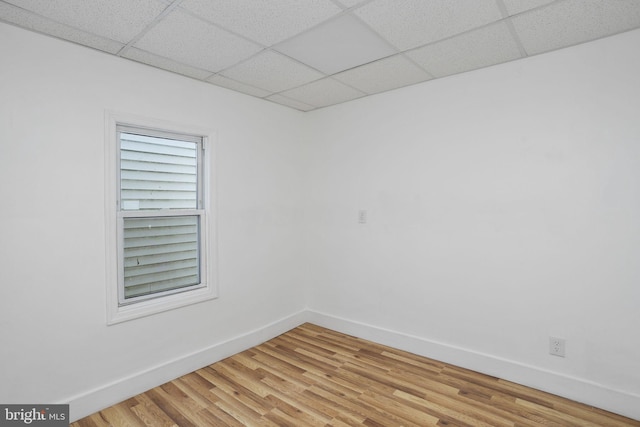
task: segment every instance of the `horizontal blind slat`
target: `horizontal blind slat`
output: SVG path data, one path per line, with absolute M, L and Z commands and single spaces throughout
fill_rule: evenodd
M 145 217 L 140 218 L 134 217 L 129 217 L 124 225 L 125 229 L 142 228 L 149 228 L 149 225 L 156 228 L 159 227 L 181 227 L 187 225 L 197 225 L 197 221 L 194 219 L 197 215 L 178 215 L 174 216 L 153 216 L 153 224 L 149 224 L 149 218 Z
M 158 255 L 160 256 L 173 253 L 177 253 L 192 250 L 193 246 L 193 242 L 187 241 L 189 242 L 176 243 L 174 244 L 158 245 L 150 247 L 146 246 L 138 247 L 131 247 L 126 250 L 127 256 L 128 258 L 149 256 L 153 256 Z
M 196 175 L 189 173 L 190 174 L 182 173 L 173 173 L 150 171 L 131 170 L 121 169 L 121 180 L 128 181 L 155 182 L 154 181 L 180 183 L 196 183 Z
M 165 175 L 180 174 L 189 175 L 195 178 L 196 170 L 196 166 L 192 165 L 173 164 L 154 162 L 143 162 L 127 159 L 121 159 L 121 170 L 123 171 L 127 170 L 134 171 L 146 171 L 167 174 Z
M 156 292 L 160 292 L 166 290 L 173 290 L 191 286 L 195 283 L 197 283 L 198 277 L 195 275 L 172 280 L 160 281 L 153 284 L 146 284 L 125 288 L 125 298 L 131 298 L 150 294 Z
M 125 239 L 138 238 L 143 237 L 148 238 L 171 235 L 195 235 L 197 232 L 197 225 L 193 224 L 194 225 L 173 226 L 169 227 L 165 226 L 160 227 L 155 225 L 147 228 L 127 228 Z
M 197 268 L 197 260 L 193 256 L 192 258 L 176 261 L 157 264 L 138 266 L 127 268 L 125 275 L 125 284 L 131 284 L 130 280 L 137 280 L 141 283 L 146 283 L 169 278 L 181 277 L 194 274 L 195 268 Z M 189 271 L 189 274 L 183 274 L 184 271 Z
M 166 136 L 152 135 L 155 131 L 150 132 L 144 131 L 144 133 L 149 133 L 149 135 L 145 135 L 137 133 L 130 133 L 125 130 L 121 130 L 120 136 L 121 140 L 130 141 L 146 142 L 160 145 L 164 145 L 174 147 L 191 147 L 192 142 L 200 141 L 201 137 L 182 135 Z M 124 128 L 121 125 L 120 128 Z
M 190 143 L 184 143 L 180 146 L 159 144 L 157 140 L 151 143 L 149 142 L 143 142 L 133 141 L 129 139 L 121 139 L 121 149 L 134 152 L 148 152 L 162 154 L 167 154 L 177 156 L 190 157 L 194 157 L 194 147 L 191 145 L 186 146 L 183 144 L 192 144 Z
M 143 152 L 121 150 L 121 160 L 125 160 L 137 163 L 153 163 L 173 165 L 183 165 L 194 166 L 198 163 L 194 157 L 186 157 Z
M 125 288 L 138 285 L 154 283 L 162 281 L 177 279 L 187 277 L 193 277 L 197 272 L 197 268 L 191 268 L 177 269 L 164 272 L 161 274 L 151 274 L 138 276 L 126 277 L 125 280 Z
M 187 250 L 185 251 L 171 251 L 157 254 L 133 255 L 131 254 L 125 258 L 124 263 L 125 267 L 133 267 L 150 265 L 162 263 L 167 263 L 171 262 L 197 258 L 197 250 Z
M 193 192 L 197 191 L 197 184 L 194 182 L 186 182 L 163 180 L 165 181 L 153 180 L 155 181 L 143 180 L 131 180 L 123 179 L 121 182 L 121 188 L 126 191 L 135 190 L 151 190 L 174 191 L 188 191 Z
M 186 234 L 168 235 L 134 238 L 127 238 L 125 235 L 125 240 L 124 247 L 125 251 L 130 248 L 136 248 L 171 244 L 176 243 L 194 242 L 197 238 L 197 234 L 193 233 L 194 234 Z
M 142 210 L 148 210 L 171 209 L 192 209 L 194 208 L 193 204 L 191 200 L 139 200 L 139 206 L 135 209 Z M 128 200 L 124 200 L 125 203 Z
M 197 191 L 170 191 L 158 190 L 160 191 L 152 190 L 123 190 L 123 200 L 137 200 L 141 201 L 146 200 L 151 202 L 179 200 L 194 201 L 197 196 Z

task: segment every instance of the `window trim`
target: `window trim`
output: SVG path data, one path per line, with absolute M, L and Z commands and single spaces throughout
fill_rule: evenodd
M 105 219 L 107 314 L 107 324 L 111 325 L 146 316 L 217 298 L 217 284 L 216 213 L 214 209 L 215 185 L 215 152 L 216 132 L 199 126 L 188 125 L 111 111 L 105 111 Z M 204 170 L 202 177 L 202 214 L 200 218 L 201 258 L 201 286 L 179 292 L 175 292 L 149 299 L 124 304 L 120 302 L 119 267 L 121 257 L 118 227 L 122 217 L 118 206 L 119 176 L 119 143 L 117 139 L 117 126 L 128 126 L 150 130 L 151 134 L 155 130 L 169 133 L 201 136 L 203 146 L 202 161 Z

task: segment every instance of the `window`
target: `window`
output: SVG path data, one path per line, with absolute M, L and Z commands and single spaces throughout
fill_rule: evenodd
M 148 121 L 142 123 L 131 120 L 122 121 L 112 115 L 108 119 L 108 138 L 113 139 L 107 145 L 113 153 L 107 153 L 112 163 L 109 167 L 114 184 L 106 186 L 116 203 L 109 203 L 114 214 L 108 214 L 111 223 L 107 232 L 113 235 L 115 227 L 115 247 L 108 248 L 111 255 L 115 254 L 115 262 L 107 263 L 111 271 L 108 277 L 109 299 L 109 323 L 115 323 L 201 301 L 215 297 L 215 291 L 208 272 L 213 266 L 209 242 L 212 232 L 209 222 L 210 211 L 208 178 L 211 165 L 208 154 L 210 135 L 179 130 L 167 127 L 149 126 Z

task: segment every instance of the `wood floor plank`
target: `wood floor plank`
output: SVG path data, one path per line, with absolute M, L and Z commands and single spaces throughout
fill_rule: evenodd
M 74 424 L 74 426 L 81 427 L 109 427 L 110 423 L 104 417 L 103 411 L 98 413 L 93 414 L 80 420 Z
M 239 427 L 243 427 L 244 424 L 226 412 L 216 405 L 214 405 L 199 413 L 198 416 L 202 420 L 201 425 L 204 426 Z
M 607 427 L 640 427 L 640 421 L 631 419 L 507 381 L 309 324 L 304 324 L 274 339 L 167 383 L 73 423 L 71 427 L 134 427 L 138 426 L 169 427 L 237 427 L 241 426 L 290 427 L 422 427 L 427 426 L 450 427 L 548 427 L 552 426 Z
M 397 389 L 392 395 L 412 403 L 419 408 L 421 407 L 432 411 L 438 414 L 439 419 L 445 416 L 463 423 L 472 424 L 476 424 L 480 427 L 484 426 L 489 427 L 513 427 L 514 423 L 504 418 L 497 416 L 482 408 L 465 404 L 464 402 L 434 393 L 429 394 L 423 397 L 419 397 Z
M 384 408 L 386 412 L 394 415 L 403 420 L 403 424 L 410 422 L 419 426 L 437 426 L 440 419 L 428 411 L 416 409 L 390 397 L 392 395 L 383 394 L 379 394 L 371 391 L 367 391 L 359 398 L 373 406 L 379 406 Z
M 145 393 L 157 407 L 180 427 L 198 427 L 190 419 L 190 414 L 180 409 L 177 401 L 171 399 L 171 396 L 166 394 L 159 386 L 150 390 Z M 128 425 L 126 424 L 119 424 L 115 421 L 114 425 Z M 113 420 L 106 417 L 111 421 Z
M 220 378 L 212 392 L 221 399 L 226 400 L 229 396 L 236 400 L 247 408 L 261 415 L 268 413 L 272 408 L 265 404 L 263 397 L 221 375 Z
M 176 423 L 168 417 L 158 408 L 154 405 L 150 405 L 142 403 L 132 408 L 132 410 L 145 426 L 172 427 L 176 425 Z
M 200 405 L 207 407 L 215 403 L 218 399 L 211 391 L 215 386 L 204 378 L 197 372 L 193 372 L 176 380 L 179 381 L 178 387 L 180 387 L 195 400 L 199 402 Z
M 145 427 L 145 423 L 133 412 L 127 407 L 123 405 L 117 405 L 111 407 L 104 410 L 104 418 L 109 420 L 109 422 L 118 425 L 125 425 L 135 427 Z
M 336 413 L 334 418 L 351 425 L 355 424 L 356 425 L 362 424 L 367 417 L 366 412 L 366 407 L 355 403 L 344 396 L 342 396 L 315 386 L 310 389 L 305 391 L 304 394 L 319 402 L 321 402 L 336 409 Z
M 291 418 L 300 420 L 303 423 L 312 426 L 319 427 L 323 426 L 331 420 L 331 417 L 309 405 L 309 402 L 315 406 L 315 404 L 307 400 L 305 404 L 299 404 L 305 400 L 292 401 L 285 398 L 284 400 L 276 396 L 271 395 L 267 397 L 273 405 L 273 407 L 286 414 Z
M 244 425 L 250 425 L 270 427 L 277 427 L 277 424 L 275 424 L 248 406 L 242 401 L 236 398 L 235 394 L 230 394 L 217 387 L 211 391 L 221 398 L 215 405 Z

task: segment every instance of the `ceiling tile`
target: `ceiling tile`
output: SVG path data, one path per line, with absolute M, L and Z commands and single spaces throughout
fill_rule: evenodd
M 432 78 L 429 74 L 401 55 L 397 55 L 371 63 L 334 75 L 333 78 L 369 94 L 377 93 L 428 80 Z
M 303 111 L 310 111 L 316 108 L 306 104 L 286 97 L 278 94 L 267 97 L 266 99 L 276 103 Z
M 551 3 L 556 0 L 501 0 L 503 1 L 510 16 L 529 10 Z
M 222 72 L 223 75 L 238 81 L 273 92 L 277 92 L 301 85 L 323 77 L 322 74 L 279 53 L 270 51 L 265 51 L 242 63 Z
M 28 29 L 70 41 L 114 54 L 121 50 L 124 44 L 102 37 L 56 22 L 7 3 L 0 2 L 0 15 L 4 21 L 12 23 Z
M 180 11 L 176 10 L 167 16 L 143 36 L 135 45 L 136 47 L 190 66 L 215 72 L 219 71 L 260 51 L 261 48 L 257 45 Z
M 396 50 L 351 15 L 344 15 L 336 19 L 332 20 L 276 46 L 275 49 L 327 74 L 332 74 L 394 54 Z
M 330 78 L 327 78 L 281 93 L 285 96 L 316 107 L 322 107 L 347 101 L 364 96 L 365 94 Z
M 303 31 L 341 12 L 341 8 L 329 0 L 272 0 L 266 1 L 244 0 L 186 0 L 180 5 L 185 9 L 195 13 L 210 21 L 220 25 L 229 30 L 268 46 L 275 44 Z
M 640 1 L 636 0 L 566 0 L 547 7 L 522 14 L 512 18 L 513 25 L 528 54 L 536 54 L 592 40 L 624 31 L 640 26 Z
M 480 68 L 516 59 L 521 57 L 518 47 L 511 34 L 505 22 L 501 22 L 476 30 L 405 53 L 436 77 L 440 77 Z
M 271 93 L 271 92 L 248 85 L 228 78 L 218 74 L 206 80 L 216 85 L 220 86 L 237 91 L 254 96 L 259 97 L 265 97 Z
M 367 1 L 368 0 L 337 0 L 338 2 L 339 3 L 348 8 L 350 8 L 358 5 Z
M 6 0 L 7 2 L 54 20 L 60 23 L 68 25 L 90 33 L 105 37 L 125 44 L 150 24 L 168 6 L 156 0 L 112 0 L 108 1 L 100 0 Z
M 439 40 L 503 18 L 495 0 L 433 0 L 429 1 L 419 0 L 403 0 L 400 8 L 397 0 L 376 0 L 354 11 L 355 13 L 400 50 L 406 50 Z
M 192 67 L 142 50 L 134 48 L 130 48 L 121 56 L 159 68 L 170 71 L 200 80 L 204 80 L 212 74 L 210 71 L 208 71 Z

